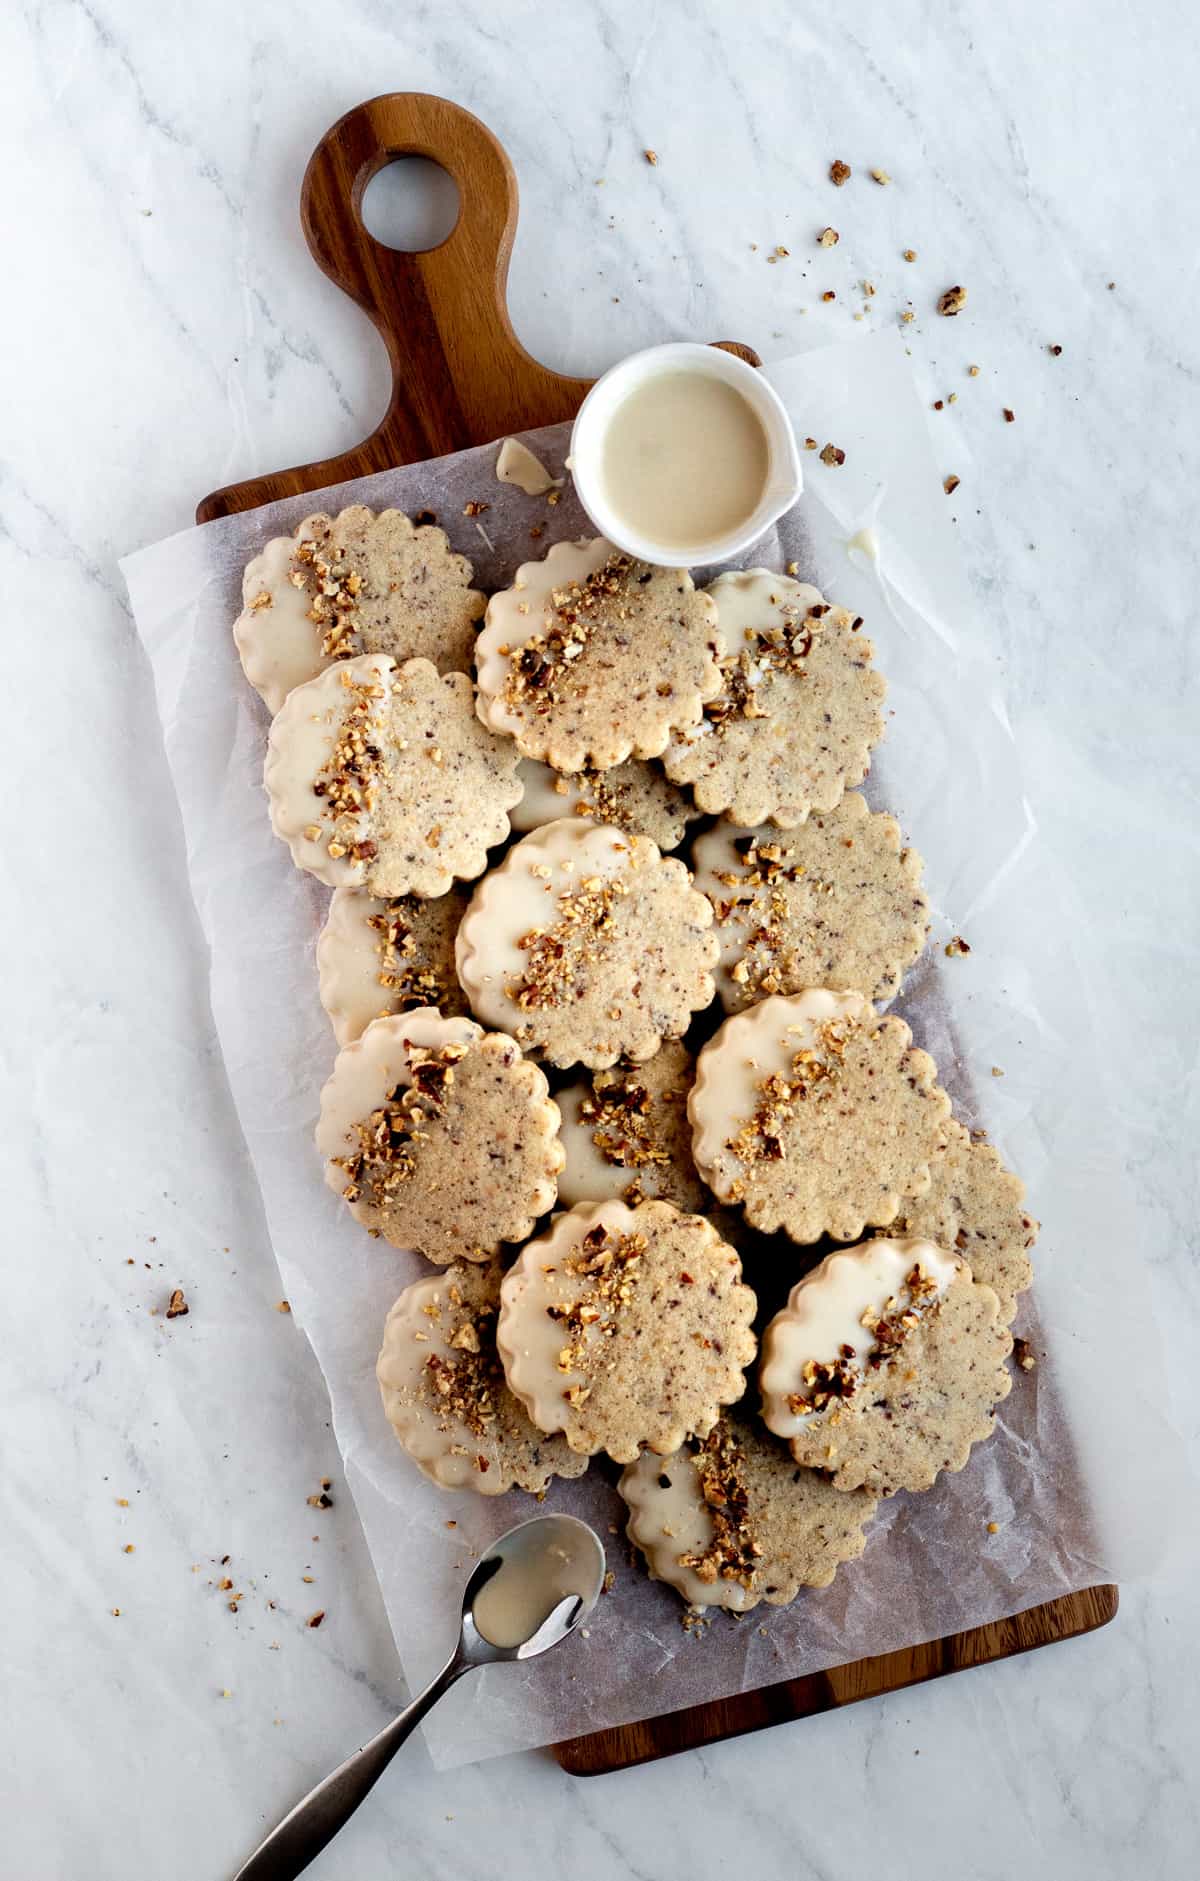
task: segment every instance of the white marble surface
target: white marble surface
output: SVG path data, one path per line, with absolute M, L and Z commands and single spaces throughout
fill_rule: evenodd
M 225 1875 L 284 1804 L 386 1716 L 402 1687 L 310 1353 L 286 1316 L 214 1050 L 198 939 L 146 668 L 125 609 L 115 556 L 186 524 L 197 496 L 224 481 L 344 447 L 368 430 L 385 397 L 384 359 L 360 316 L 310 265 L 296 222 L 298 178 L 315 139 L 350 103 L 385 87 L 439 90 L 478 110 L 510 148 L 524 192 L 510 300 L 521 339 L 550 364 L 582 373 L 656 338 L 734 335 L 775 356 L 851 328 L 855 281 L 877 282 L 870 323 L 892 322 L 911 295 L 913 368 L 931 400 L 957 389 L 957 405 L 933 414 L 969 563 L 995 637 L 1036 813 L 1061 862 L 1061 900 L 1046 922 L 1086 925 L 1097 984 L 1120 1000 L 1111 1090 L 1167 1334 L 1174 1412 L 1195 1449 L 1200 1427 L 1192 1354 L 1200 1303 L 1195 1221 L 1196 656 L 1197 335 L 1185 309 L 1194 265 L 1196 35 L 1184 0 L 1145 8 L 873 4 L 844 9 L 646 4 L 392 6 L 44 0 L 0 13 L 8 219 L 0 374 L 0 550 L 10 672 L 18 675 L 3 946 L 2 1133 L 9 1179 L 4 1400 L 3 1870 L 21 1878 Z M 767 1876 L 857 1877 L 877 1861 L 927 1877 L 1184 1875 L 1195 1860 L 1199 1594 L 1179 1563 L 1125 1594 L 1117 1625 L 1090 1639 L 823 1719 L 587 1786 L 535 1755 L 436 1777 L 416 1745 L 314 1875 L 492 1875 L 511 1860 L 531 1876 L 717 1876 L 736 1863 Z M 966 283 L 970 310 L 953 324 L 931 313 L 938 291 Z M 187 1320 L 154 1315 L 176 1284 L 193 1300 Z M 841 193 L 824 179 L 834 155 L 856 169 Z M 214 1583 L 227 1571 L 244 1597 L 235 1616 Z M 335 1479 L 329 1511 L 305 1505 L 323 1475 Z M 827 221 L 843 232 L 832 254 L 813 245 Z

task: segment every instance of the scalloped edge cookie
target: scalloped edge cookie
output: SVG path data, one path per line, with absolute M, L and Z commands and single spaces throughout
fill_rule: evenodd
M 361 888 L 343 887 L 335 890 L 315 949 L 320 1002 L 329 1018 L 339 1047 L 354 1042 L 374 1019 L 430 1005 L 446 1016 L 464 1016 L 469 1012 L 466 997 L 457 979 L 454 962 L 454 941 L 470 892 L 456 884 L 442 897 L 403 896 L 380 900 Z

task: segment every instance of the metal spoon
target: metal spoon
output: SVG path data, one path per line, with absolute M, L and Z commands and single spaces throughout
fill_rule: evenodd
M 487 1663 L 535 1658 L 568 1636 L 593 1609 L 605 1574 L 605 1554 L 598 1536 L 583 1522 L 563 1514 L 545 1514 L 519 1525 L 499 1538 L 476 1564 L 464 1592 L 459 1640 L 446 1666 L 404 1711 L 318 1785 L 288 1813 L 238 1872 L 235 1881 L 294 1881 L 348 1820 L 419 1722 L 462 1674 Z

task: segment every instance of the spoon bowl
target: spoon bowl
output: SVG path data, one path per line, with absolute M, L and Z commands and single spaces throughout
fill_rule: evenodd
M 460 1676 L 485 1664 L 536 1658 L 569 1636 L 594 1608 L 605 1576 L 605 1554 L 599 1538 L 587 1524 L 564 1514 L 543 1514 L 512 1528 L 490 1545 L 473 1569 L 463 1594 L 459 1639 L 449 1660 L 431 1684 L 395 1719 L 307 1795 L 290 1811 L 237 1873 L 234 1881 L 294 1881 L 348 1820 L 421 1719 Z

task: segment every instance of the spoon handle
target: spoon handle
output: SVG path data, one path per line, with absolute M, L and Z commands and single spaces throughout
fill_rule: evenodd
M 295 1881 L 353 1814 L 399 1749 L 426 1714 L 470 1665 L 456 1653 L 423 1693 L 364 1746 L 317 1785 L 288 1813 L 239 1870 L 233 1881 Z

